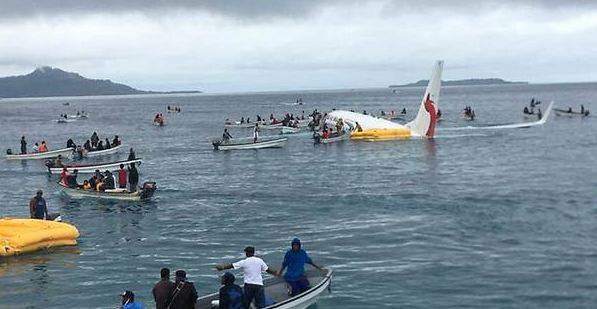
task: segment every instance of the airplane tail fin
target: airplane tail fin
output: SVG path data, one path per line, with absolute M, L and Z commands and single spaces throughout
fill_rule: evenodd
M 435 128 L 437 119 L 437 108 L 436 101 L 438 104 L 440 98 L 441 78 L 443 67 L 443 61 L 437 61 L 434 67 L 431 79 L 430 79 L 417 115 L 415 119 L 407 124 L 414 136 L 418 136 L 432 138 L 434 137 Z

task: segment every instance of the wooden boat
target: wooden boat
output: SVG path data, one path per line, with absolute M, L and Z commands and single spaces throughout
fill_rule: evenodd
M 557 116 L 579 117 L 585 117 L 590 115 L 590 114 L 589 110 L 585 110 L 585 112 L 584 113 L 567 110 L 562 109 L 558 109 L 554 108 L 553 110 Z
M 86 190 L 79 188 L 71 188 L 65 185 L 61 182 L 59 182 L 59 186 L 66 195 L 72 198 L 78 199 L 87 198 L 93 198 L 110 200 L 129 201 L 138 201 L 151 199 L 157 187 L 155 182 L 145 182 L 141 188 L 135 192 L 130 192 L 125 189 L 114 189 L 102 191 L 91 190 Z
M 121 145 L 116 146 L 108 149 L 91 151 L 84 153 L 84 156 L 87 157 L 98 157 L 100 156 L 113 154 L 119 152 L 122 147 L 122 143 Z
M 216 140 L 211 142 L 215 150 L 242 150 L 251 149 L 274 148 L 278 148 L 282 147 L 286 144 L 287 138 L 278 138 L 260 139 L 254 143 L 252 138 L 243 138 L 239 139 L 232 139 L 227 142 L 223 142 L 222 140 Z
M 325 291 L 330 289 L 333 271 L 328 269 L 323 271 L 313 269 L 306 272 L 306 275 L 311 284 L 311 289 L 292 297 L 288 296 L 288 288 L 286 283 L 283 278 L 269 278 L 264 281 L 264 286 L 266 298 L 274 301 L 274 304 L 264 307 L 264 309 L 305 309 L 316 303 L 319 296 Z M 219 292 L 198 298 L 195 308 L 218 308 L 219 300 Z
M 23 160 L 44 159 L 48 159 L 57 157 L 61 154 L 64 158 L 70 156 L 74 153 L 72 148 L 65 148 L 51 151 L 34 153 L 20 154 L 7 154 L 6 157 L 7 160 Z
M 97 170 L 104 172 L 105 170 L 116 171 L 120 170 L 120 164 L 125 164 L 123 165 L 128 166 L 132 163 L 139 165 L 142 163 L 142 159 L 139 158 L 134 160 L 128 160 L 118 161 L 103 163 L 98 163 L 82 165 L 73 164 L 69 165 L 65 165 L 62 167 L 48 167 L 50 174 L 61 174 L 63 167 L 66 167 L 68 172 L 71 173 L 76 169 L 80 175 L 84 173 L 89 174 L 93 173 Z

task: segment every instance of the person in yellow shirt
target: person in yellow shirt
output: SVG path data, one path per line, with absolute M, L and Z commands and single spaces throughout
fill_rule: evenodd
M 88 180 L 84 180 L 84 182 L 82 186 L 82 189 L 85 190 L 90 190 L 92 188 L 91 185 Z

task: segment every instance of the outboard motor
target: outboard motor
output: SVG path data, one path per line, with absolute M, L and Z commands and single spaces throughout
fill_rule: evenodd
M 12 155 L 13 154 L 12 149 L 11 150 L 10 148 L 6 150 L 6 154 L 8 155 Z
M 141 192 L 140 195 L 141 199 L 146 199 L 152 197 L 156 189 L 157 189 L 156 182 L 145 182 L 141 188 Z

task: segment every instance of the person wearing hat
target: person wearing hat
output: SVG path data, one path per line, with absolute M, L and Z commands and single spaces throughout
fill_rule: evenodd
M 122 298 L 122 304 L 121 308 L 124 309 L 143 309 L 143 305 L 139 302 L 135 302 L 135 296 L 133 292 L 128 290 L 121 294 Z
M 219 301 L 218 308 L 225 309 L 244 309 L 244 298 L 243 291 L 240 286 L 234 284 L 235 277 L 231 272 L 226 272 L 221 278 L 221 282 L 222 286 L 219 291 Z
M 169 305 L 165 308 L 174 309 L 194 309 L 198 295 L 194 285 L 192 282 L 187 281 L 186 274 L 185 270 L 177 270 L 175 273 L 176 280 L 174 289 L 172 293 L 171 299 Z
M 153 287 L 152 292 L 156 305 L 156 309 L 166 309 L 170 302 L 170 298 L 175 287 L 174 283 L 170 279 L 170 269 L 166 268 L 162 268 L 160 272 L 161 278 L 159 282 L 155 284 L 154 289 Z
M 30 215 L 32 219 L 39 219 L 44 220 L 48 218 L 48 214 L 46 201 L 45 200 L 42 196 L 43 195 L 43 191 L 42 190 L 38 190 L 35 197 L 32 198 L 29 204 L 30 211 Z
M 279 277 L 286 268 L 286 271 L 284 278 L 285 280 L 291 288 L 291 296 L 297 295 L 309 289 L 310 288 L 310 284 L 305 274 L 305 270 L 304 268 L 305 264 L 309 264 L 320 270 L 324 270 L 323 268 L 315 264 L 305 250 L 301 249 L 301 243 L 298 238 L 294 238 L 291 243 L 291 249 L 286 252 L 280 271 L 278 273 Z
M 265 307 L 265 297 L 263 283 L 262 272 L 266 272 L 276 276 L 277 272 L 267 266 L 267 264 L 260 258 L 254 256 L 255 248 L 251 246 L 244 248 L 246 259 L 233 263 L 216 265 L 216 269 L 220 271 L 228 269 L 241 269 L 243 273 L 244 285 L 244 294 L 245 308 L 249 308 L 252 301 L 254 301 L 254 306 L 258 309 Z

